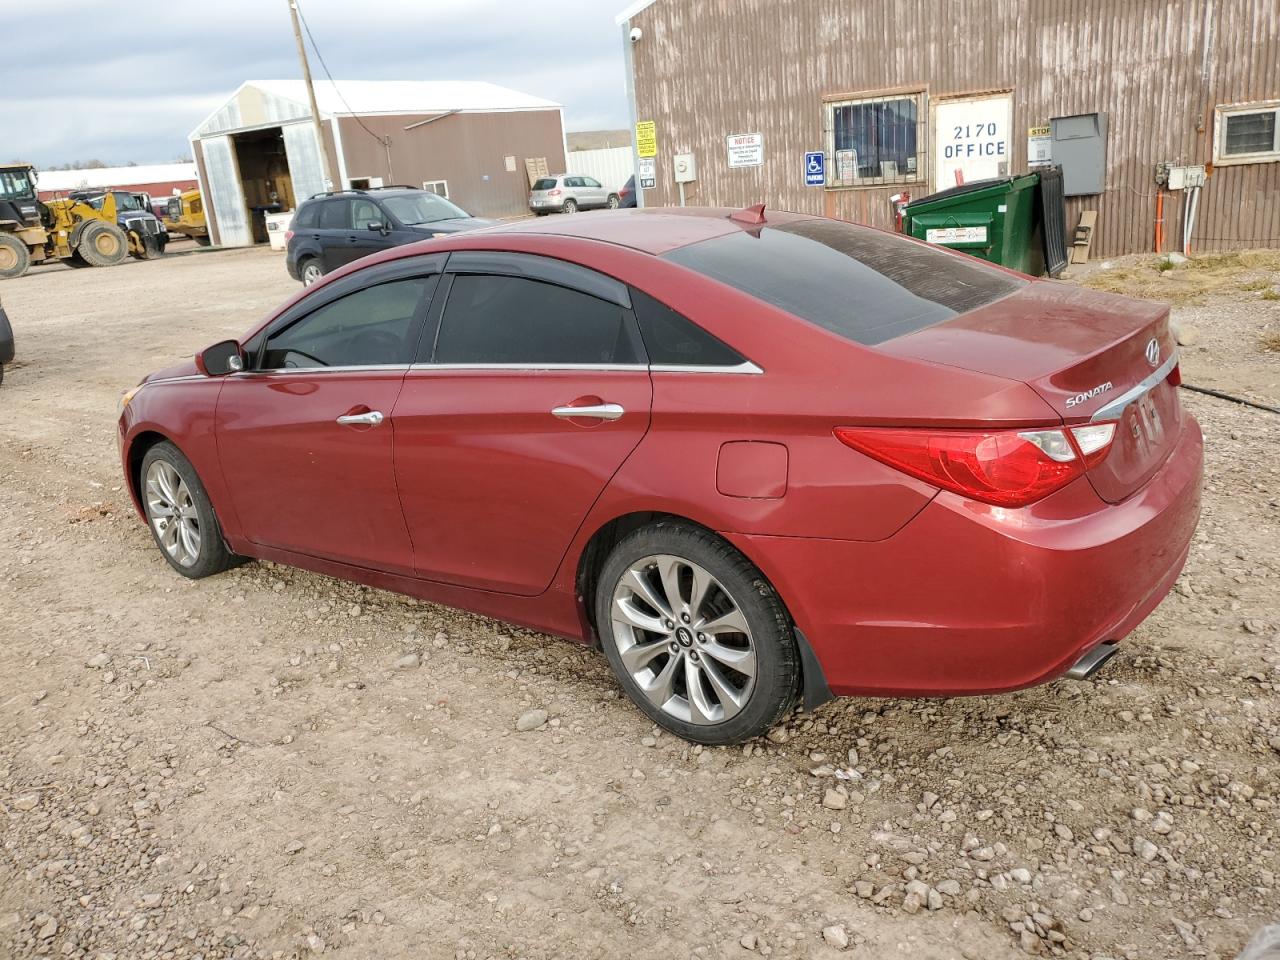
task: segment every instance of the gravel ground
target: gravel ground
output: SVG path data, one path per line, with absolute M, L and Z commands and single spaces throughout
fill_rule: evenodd
M 164 564 L 122 490 L 113 434 L 116 398 L 145 372 L 242 330 L 294 289 L 277 254 L 251 250 L 176 256 L 104 270 L 47 268 L 2 286 L 21 352 L 0 393 L 0 957 L 211 958 L 823 957 L 1000 958 L 1034 955 L 1091 958 L 1234 957 L 1255 928 L 1278 919 L 1280 719 L 1278 416 L 1184 392 L 1208 439 L 1204 518 L 1176 589 L 1097 679 L 981 699 L 836 701 L 741 749 L 697 749 L 656 731 L 621 698 L 599 654 L 491 620 L 260 562 L 192 584 Z M 1178 312 L 1201 336 L 1184 356 L 1185 379 L 1280 402 L 1280 357 L 1257 351 L 1258 331 L 1280 319 L 1280 304 L 1240 293 Z

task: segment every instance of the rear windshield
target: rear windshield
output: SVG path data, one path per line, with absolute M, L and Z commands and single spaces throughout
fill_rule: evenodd
M 1002 298 L 1022 287 L 1025 281 L 968 258 L 947 253 L 871 228 L 833 220 L 813 219 L 731 234 L 682 247 L 663 256 L 860 344 L 873 345 L 929 327 Z
M 541 178 L 534 183 L 533 190 L 548 190 L 554 188 L 556 185 L 556 179 L 552 178 Z

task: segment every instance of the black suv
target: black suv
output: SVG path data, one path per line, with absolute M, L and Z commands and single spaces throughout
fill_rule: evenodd
M 347 263 L 381 250 L 422 240 L 439 234 L 460 232 L 495 225 L 498 221 L 472 217 L 447 199 L 433 192 L 405 186 L 317 194 L 301 204 L 293 217 L 287 237 L 287 266 L 290 276 L 308 286 L 325 274 Z

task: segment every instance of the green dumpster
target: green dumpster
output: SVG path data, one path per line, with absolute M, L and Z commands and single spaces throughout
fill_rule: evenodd
M 903 230 L 912 237 L 957 250 L 1028 274 L 1039 275 L 1044 271 L 1044 258 L 1038 229 L 1037 200 L 1038 173 L 974 182 L 939 192 L 908 204 L 903 211 Z

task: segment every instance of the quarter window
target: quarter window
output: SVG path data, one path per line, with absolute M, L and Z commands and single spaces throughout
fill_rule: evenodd
M 1216 111 L 1215 140 L 1215 163 L 1219 165 L 1255 162 L 1280 161 L 1280 101 L 1271 101 L 1262 103 L 1242 104 L 1218 107 Z
M 565 287 L 521 277 L 486 275 L 459 275 L 454 278 L 438 336 L 434 359 L 438 363 L 465 364 L 632 364 L 640 362 L 629 329 L 626 308 Z
M 902 93 L 827 101 L 825 105 L 827 187 L 842 187 L 913 182 L 921 179 L 924 168 L 924 93 Z
M 318 215 L 321 205 L 317 204 L 308 204 L 300 208 L 296 214 L 292 223 L 293 228 L 313 228 L 317 225 Z
M 649 362 L 659 366 L 736 366 L 745 362 L 741 355 L 671 308 L 641 291 L 632 288 L 631 297 Z
M 268 337 L 259 368 L 265 370 L 409 364 L 416 349 L 419 326 L 416 321 L 419 306 L 425 294 L 435 282 L 435 277 L 421 277 L 389 282 L 366 288 L 329 303 Z

